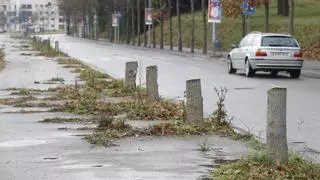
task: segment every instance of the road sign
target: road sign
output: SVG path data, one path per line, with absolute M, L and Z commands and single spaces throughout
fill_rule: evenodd
M 253 0 L 244 0 L 242 4 L 243 12 L 244 15 L 251 15 L 255 14 L 256 8 Z
M 119 25 L 119 18 L 118 14 L 112 14 L 112 26 L 114 27 L 118 27 Z
M 208 3 L 208 22 L 213 23 L 219 23 L 221 22 L 222 12 L 221 14 L 222 7 L 221 9 L 221 4 L 220 0 L 209 0 Z
M 148 25 L 152 25 L 153 23 L 153 19 L 152 15 L 153 13 L 153 9 L 151 8 L 145 8 L 145 24 Z

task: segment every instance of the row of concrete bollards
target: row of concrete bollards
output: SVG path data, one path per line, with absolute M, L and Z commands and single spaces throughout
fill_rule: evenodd
M 186 123 L 191 124 L 195 124 L 201 127 L 205 126 L 204 125 L 203 110 L 203 100 L 201 90 L 201 84 L 200 79 L 194 79 L 186 81 L 186 102 L 185 106 L 186 110 Z M 157 101 L 161 98 L 159 96 L 158 85 L 158 70 L 157 66 L 147 66 L 146 69 L 146 99 L 149 101 Z M 136 82 L 138 65 L 138 61 L 126 62 L 125 74 L 125 78 L 124 82 L 125 88 L 130 88 L 128 89 L 136 88 Z
M 278 161 L 283 162 L 288 160 L 287 132 L 286 117 L 286 110 L 287 92 L 286 88 L 278 88 L 273 88 L 268 91 L 267 126 L 267 130 L 266 134 L 267 140 L 267 151 L 271 154 L 274 159 Z M 201 86 L 201 79 L 192 79 L 186 81 L 186 88 L 185 95 L 186 99 L 185 106 L 185 122 L 188 124 L 194 124 L 202 127 L 204 126 L 203 107 L 203 100 Z M 158 82 L 157 83 L 158 76 L 158 70 L 157 66 L 148 66 L 146 69 L 146 92 L 147 100 L 154 101 L 159 101 Z M 125 72 L 125 88 L 136 88 L 136 79 L 138 64 L 137 60 L 132 62 L 127 62 Z
M 53 47 L 54 46 L 53 50 L 54 49 L 57 53 L 58 52 L 60 51 L 59 46 L 59 41 L 54 40 L 50 38 L 51 39 L 44 39 L 38 36 L 34 36 L 32 38 L 34 43 L 35 42 L 43 42 L 47 43 L 47 44 L 51 49 L 51 44 L 54 43 Z
M 269 90 L 268 93 L 267 118 L 266 139 L 267 137 L 267 151 L 273 156 L 275 160 L 282 162 L 288 160 L 287 130 L 286 120 L 287 94 L 287 88 L 281 88 L 277 87 Z M 203 100 L 201 86 L 201 79 L 192 79 L 186 81 L 186 88 L 185 95 L 186 99 L 185 106 L 185 122 L 188 124 L 194 124 L 202 127 L 204 126 L 203 107 Z M 160 99 L 158 88 L 158 70 L 157 66 L 148 66 L 146 69 L 146 96 L 147 100 L 152 101 L 159 101 Z M 126 61 L 124 86 L 129 89 L 133 89 L 137 88 L 136 82 L 137 78 L 138 66 L 138 61 L 132 61 L 127 63 Z M 39 37 L 34 36 L 33 41 L 46 41 L 50 47 L 51 40 L 44 40 Z M 59 53 L 59 42 L 54 40 L 54 49 Z

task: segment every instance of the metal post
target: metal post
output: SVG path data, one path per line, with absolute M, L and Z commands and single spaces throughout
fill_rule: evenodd
M 151 48 L 151 25 L 148 25 L 148 47 Z M 152 4 L 152 0 L 149 0 L 148 5 L 149 8 L 151 8 Z
M 248 16 L 247 19 L 248 17 L 247 24 L 247 33 L 250 33 L 251 29 L 250 16 L 249 14 Z
M 245 25 L 246 21 L 245 23 L 246 19 L 245 21 L 245 16 L 246 15 L 242 14 L 242 37 L 245 37 L 246 33 L 246 29 Z
M 117 42 L 117 27 L 115 25 L 114 30 L 114 37 L 115 35 L 114 40 L 116 44 Z
M 118 42 L 120 45 L 120 22 L 119 25 L 117 29 L 118 29 Z
M 212 25 L 212 46 L 214 55 L 215 55 L 215 51 L 216 51 L 215 47 L 216 33 L 216 23 L 213 22 Z

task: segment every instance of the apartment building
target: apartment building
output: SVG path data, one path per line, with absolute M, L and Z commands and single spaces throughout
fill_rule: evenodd
M 6 19 L 4 25 L 3 23 L 3 28 L 8 31 L 22 31 L 29 27 L 33 28 L 36 31 L 48 31 L 65 30 L 65 22 L 64 18 L 59 10 L 58 0 L 0 0 L 1 9 L 0 12 L 0 29 L 1 27 L 1 14 L 3 13 Z

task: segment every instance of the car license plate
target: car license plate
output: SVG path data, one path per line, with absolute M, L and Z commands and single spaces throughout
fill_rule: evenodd
M 289 53 L 285 52 L 271 52 L 271 55 L 274 56 L 288 56 Z

